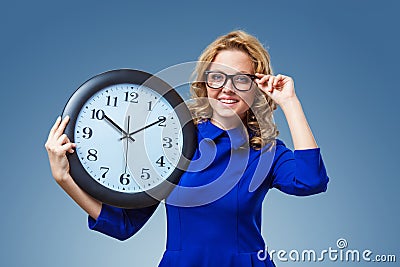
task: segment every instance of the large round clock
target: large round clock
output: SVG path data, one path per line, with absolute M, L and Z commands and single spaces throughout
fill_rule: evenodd
M 70 121 L 66 128 L 65 132 L 70 139 L 77 144 L 75 153 L 68 155 L 71 175 L 77 184 L 89 194 L 100 201 L 114 206 L 128 208 L 136 208 L 145 207 L 156 203 L 165 198 L 179 181 L 180 177 L 187 167 L 196 147 L 196 134 L 189 110 L 182 99 L 171 86 L 159 78 L 143 71 L 126 69 L 108 71 L 90 79 L 80 86 L 71 97 L 64 108 L 63 116 L 70 115 Z

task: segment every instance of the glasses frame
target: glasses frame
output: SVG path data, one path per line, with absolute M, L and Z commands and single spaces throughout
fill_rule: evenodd
M 246 92 L 251 90 L 253 86 L 254 80 L 258 77 L 252 74 L 242 73 L 237 74 L 229 75 L 223 72 L 219 71 L 211 71 L 209 70 L 204 72 L 205 76 L 205 80 L 208 87 L 218 90 L 225 86 L 228 80 L 230 79 L 235 90 L 243 92 Z M 239 75 L 243 75 L 247 76 L 251 79 L 251 83 L 249 89 L 245 90 L 239 89 L 237 88 L 234 82 L 233 77 L 237 76 Z M 216 73 L 224 75 L 226 77 L 224 83 L 219 87 L 218 88 L 210 86 L 208 80 L 208 74 L 210 74 L 211 73 Z

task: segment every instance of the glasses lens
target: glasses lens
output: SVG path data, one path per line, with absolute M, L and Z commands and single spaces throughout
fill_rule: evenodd
M 249 76 L 245 75 L 235 75 L 233 78 L 233 82 L 235 86 L 238 90 L 246 91 L 250 89 L 252 84 L 252 80 Z
M 226 79 L 226 76 L 222 73 L 214 72 L 210 72 L 208 73 L 207 74 L 207 85 L 212 88 L 218 89 L 218 88 L 222 87 Z
M 252 78 L 247 75 L 243 74 L 234 75 L 230 76 L 220 72 L 207 72 L 206 80 L 207 84 L 210 88 L 216 89 L 220 89 L 221 87 L 225 85 L 227 77 L 232 77 L 232 81 L 235 88 L 240 91 L 247 91 L 251 89 L 252 83 Z

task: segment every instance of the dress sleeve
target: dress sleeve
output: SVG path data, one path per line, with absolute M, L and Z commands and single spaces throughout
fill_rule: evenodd
M 311 195 L 326 191 L 329 179 L 320 153 L 320 148 L 316 148 L 300 150 L 294 150 L 294 152 L 287 148 L 281 140 L 277 140 L 275 155 L 275 159 L 271 169 L 272 173 L 272 182 L 270 187 L 274 187 L 285 193 L 293 195 L 302 196 Z
M 145 208 L 135 209 L 126 209 L 114 207 L 106 204 L 102 204 L 102 209 L 99 216 L 96 220 L 89 216 L 88 217 L 88 225 L 91 230 L 94 230 L 102 233 L 122 241 L 128 239 L 141 229 L 144 225 L 149 219 L 155 211 L 159 203 Z

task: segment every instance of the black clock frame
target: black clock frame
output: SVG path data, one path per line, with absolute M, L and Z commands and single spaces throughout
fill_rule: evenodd
M 133 193 L 126 193 L 115 191 L 105 187 L 94 180 L 82 165 L 76 153 L 68 154 L 68 158 L 70 165 L 70 174 L 79 187 L 96 199 L 102 202 L 113 206 L 125 208 L 140 208 L 153 205 L 166 198 L 168 195 L 179 182 L 181 176 L 187 168 L 197 146 L 197 137 L 194 124 L 189 110 L 183 100 L 179 95 L 171 86 L 161 79 L 151 74 L 139 70 L 129 69 L 119 69 L 105 72 L 95 76 L 83 83 L 73 94 L 68 101 L 62 113 L 62 117 L 68 115 L 70 120 L 65 130 L 66 134 L 73 143 L 75 139 L 75 127 L 79 113 L 89 98 L 99 91 L 109 86 L 126 83 L 132 84 L 143 85 L 155 91 L 168 101 L 175 110 L 182 126 L 183 142 L 182 154 L 177 166 L 170 176 L 157 186 L 145 191 Z

